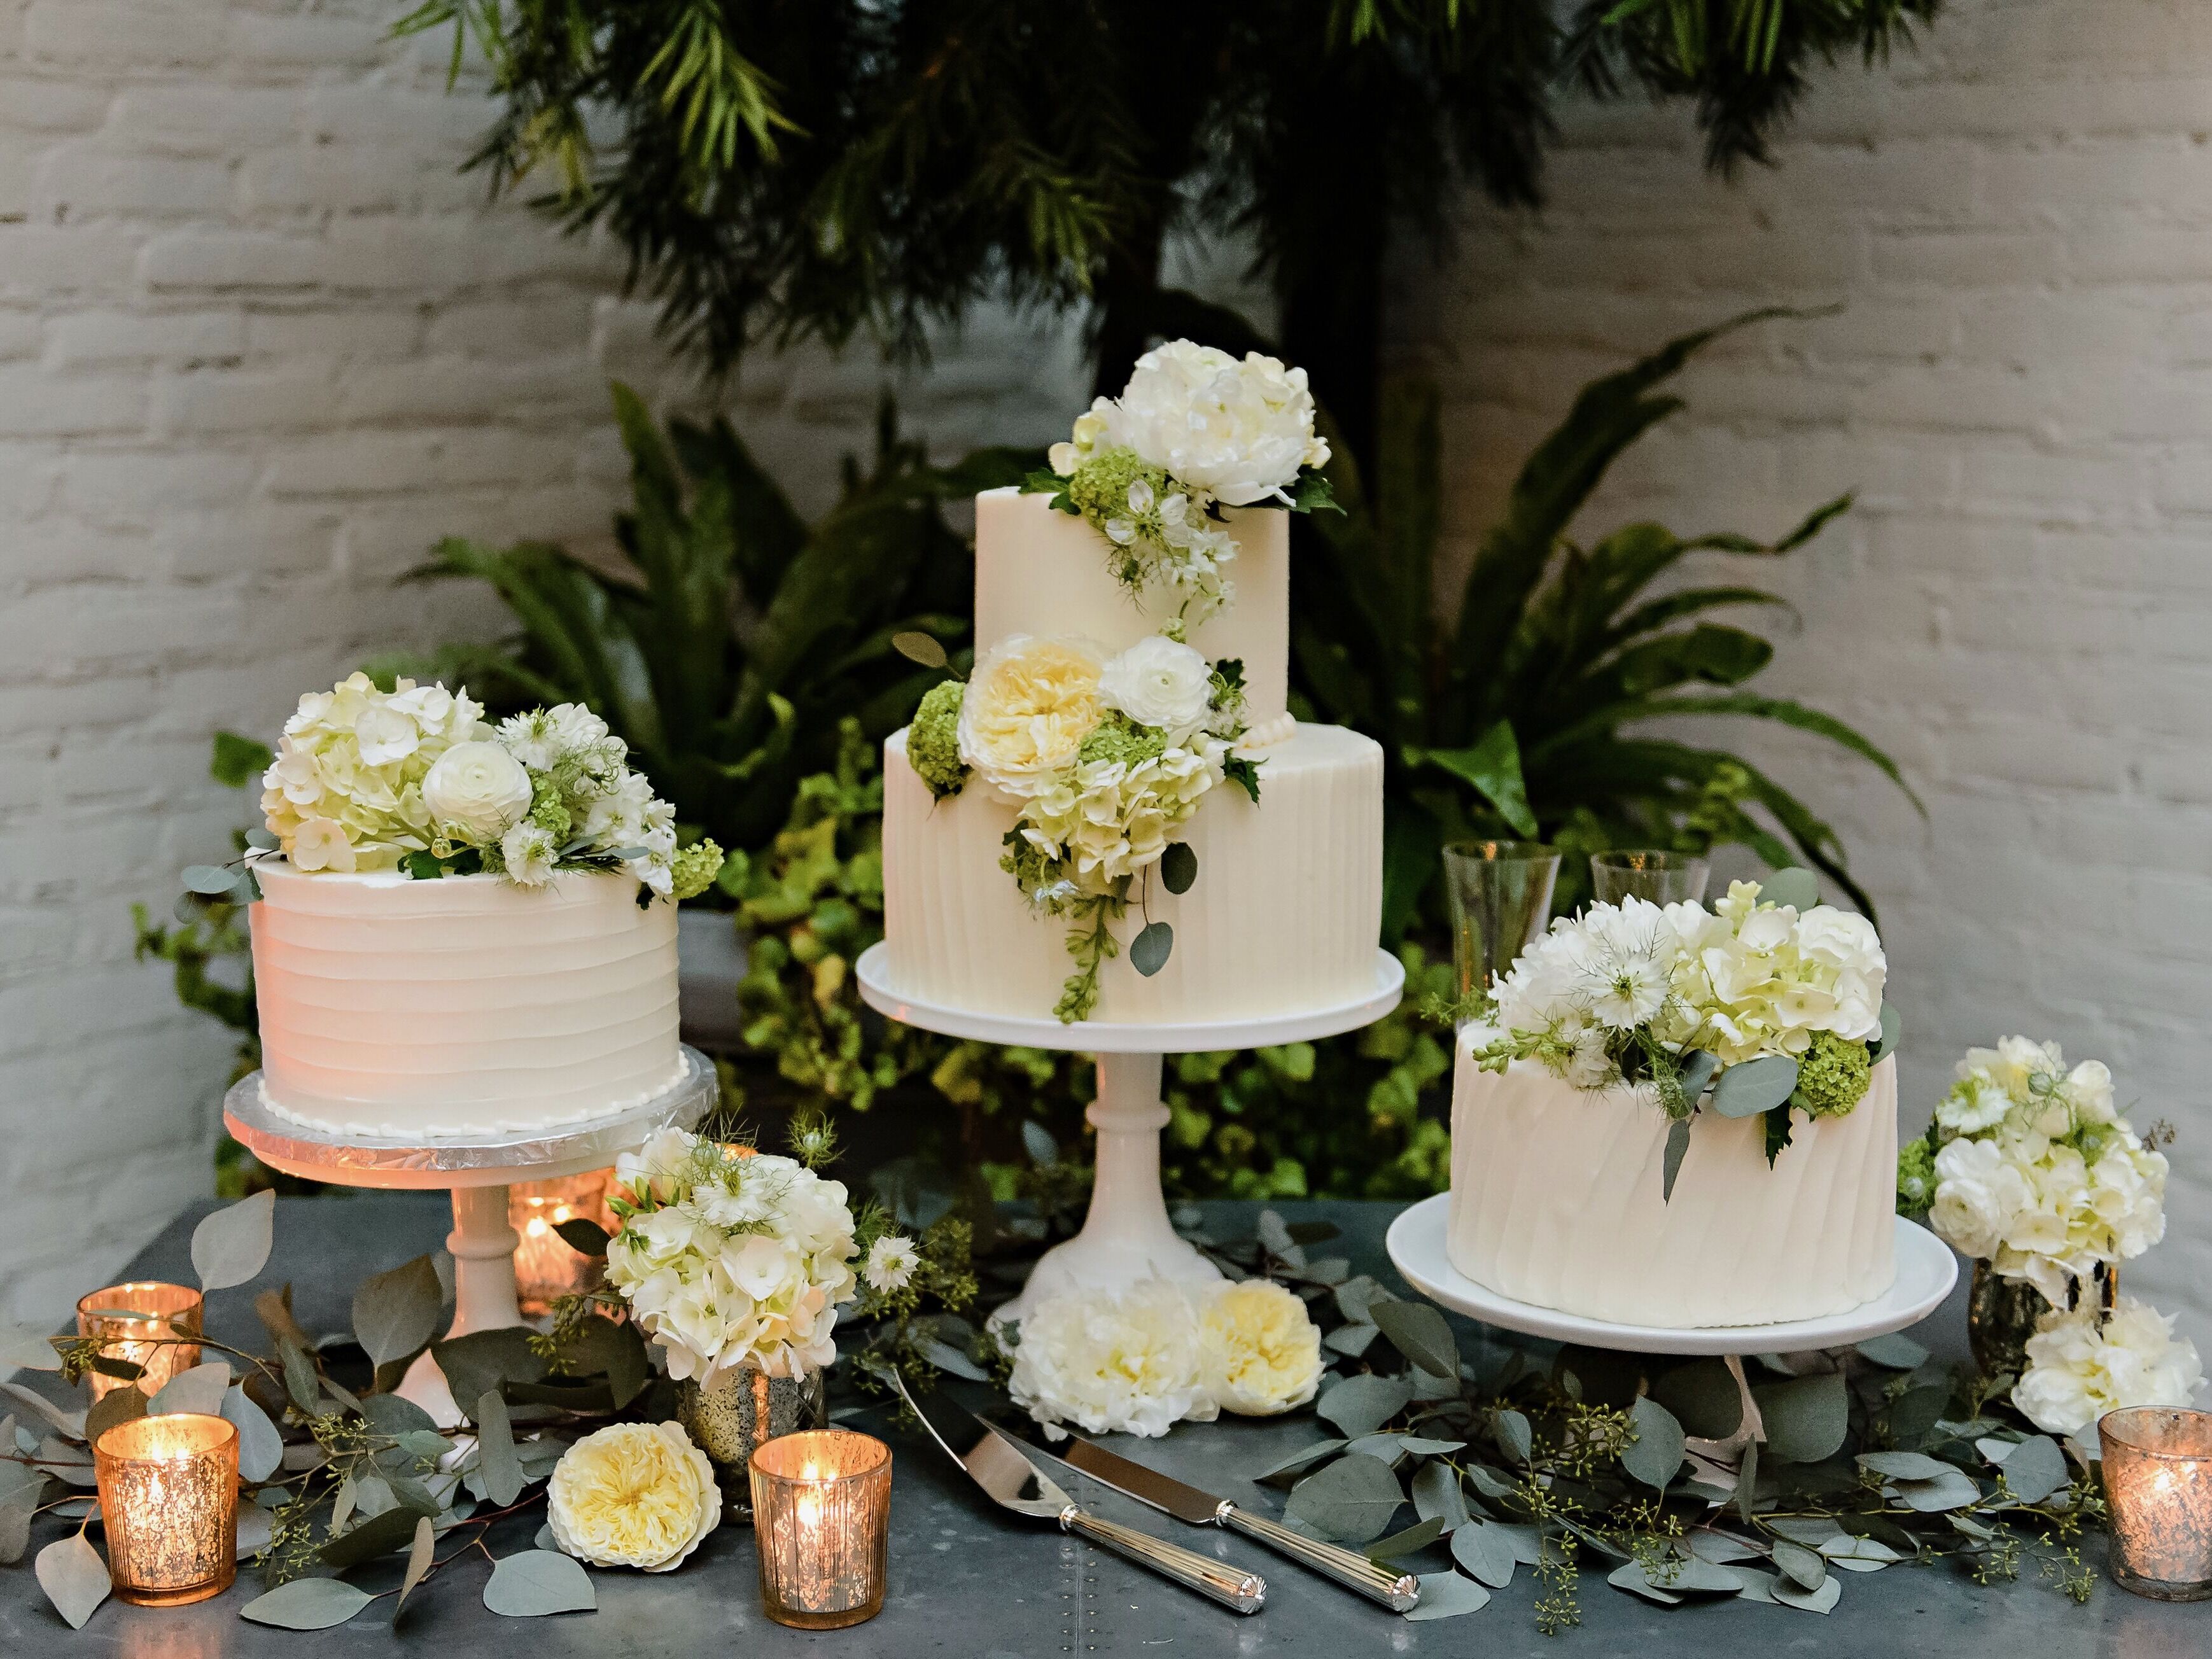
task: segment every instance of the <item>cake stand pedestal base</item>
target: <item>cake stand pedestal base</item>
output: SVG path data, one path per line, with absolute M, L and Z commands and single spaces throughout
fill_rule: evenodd
M 454 1261 L 455 1312 L 446 1339 L 524 1324 L 514 1261 L 520 1238 L 507 1222 L 510 1183 L 550 1179 L 605 1168 L 664 1127 L 692 1128 L 709 1113 L 720 1096 L 713 1066 L 694 1049 L 684 1048 L 682 1076 L 648 1100 L 571 1126 L 471 1139 L 400 1141 L 303 1124 L 275 1113 L 263 1098 L 259 1071 L 234 1085 L 225 1099 L 224 1119 L 230 1133 L 265 1164 L 285 1173 L 325 1183 L 373 1188 L 450 1190 L 455 1221 L 446 1244 Z M 467 1416 L 428 1350 L 413 1360 L 396 1392 L 426 1411 L 442 1427 L 457 1427 Z
M 964 1039 L 1095 1054 L 1097 1064 L 1097 1097 L 1086 1114 L 1097 1133 L 1095 1184 L 1085 1224 L 1079 1235 L 1044 1254 L 1019 1296 L 993 1315 L 993 1323 L 1018 1320 L 1045 1299 L 1081 1290 L 1110 1295 L 1153 1278 L 1194 1285 L 1218 1280 L 1220 1271 L 1172 1229 L 1161 1183 L 1159 1133 L 1170 1119 L 1160 1097 L 1164 1055 L 1267 1046 L 1334 1035 L 1370 1024 L 1393 1010 L 1403 993 L 1403 966 L 1386 951 L 1376 951 L 1373 988 L 1357 999 L 1302 1012 L 1203 1023 L 1123 1024 L 996 1015 L 911 998 L 890 983 L 888 945 L 878 943 L 862 954 L 855 968 L 862 996 L 871 1007 L 901 1023 Z

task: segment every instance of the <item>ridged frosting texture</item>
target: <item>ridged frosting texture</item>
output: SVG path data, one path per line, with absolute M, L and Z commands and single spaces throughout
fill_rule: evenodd
M 558 1127 L 625 1109 L 672 1085 L 680 1073 L 675 908 L 663 902 L 639 908 L 637 880 L 625 874 L 564 871 L 541 889 L 524 889 L 487 875 L 416 882 L 401 875 L 301 874 L 280 864 L 260 868 L 264 899 L 249 910 L 266 1100 L 277 1113 L 312 1125 L 381 1137 L 446 1137 Z
M 1884 1293 L 1893 1284 L 1897 1111 L 1894 1058 L 1876 1065 L 1868 1092 L 1848 1115 L 1810 1121 L 1795 1114 L 1793 1142 L 1767 1167 L 1762 1121 L 1700 1112 L 1670 1201 L 1662 1200 L 1662 1156 L 1668 1123 L 1644 1088 L 1579 1091 L 1533 1061 L 1515 1060 L 1503 1074 L 1478 1068 L 1462 1044 L 1456 1061 L 1447 1254 L 1454 1267 L 1478 1284 L 1519 1301 L 1598 1320 L 1671 1329 L 1760 1324 L 1841 1314 Z
M 1104 965 L 1094 1021 L 1183 1024 L 1297 1012 L 1347 1002 L 1373 991 L 1381 908 L 1382 752 L 1372 740 L 1340 727 L 1299 725 L 1292 737 L 1266 751 L 1260 805 L 1228 783 L 1210 791 L 1179 834 L 1198 857 L 1197 881 L 1179 897 L 1153 880 L 1149 915 L 1174 927 L 1174 950 L 1164 969 L 1146 979 L 1122 955 Z M 940 803 L 907 763 L 902 732 L 887 742 L 884 858 L 890 977 L 903 995 L 995 1015 L 1047 1018 L 1073 964 L 1066 948 L 1068 921 L 1035 913 L 999 862 L 1016 811 L 976 785 Z M 1134 908 L 1114 929 L 1125 945 L 1143 922 Z
M 1136 598 L 1112 575 L 1113 547 L 1087 520 L 1051 508 L 1049 495 L 1002 489 L 977 495 L 975 640 L 982 649 L 1009 635 L 1085 635 L 1115 654 L 1158 629 L 1180 607 L 1181 599 L 1158 583 Z M 1233 658 L 1243 661 L 1248 725 L 1258 729 L 1285 718 L 1288 639 L 1288 513 L 1273 509 L 1226 509 L 1225 520 L 1239 546 L 1224 573 L 1235 589 L 1231 603 L 1190 632 L 1189 643 L 1210 660 Z

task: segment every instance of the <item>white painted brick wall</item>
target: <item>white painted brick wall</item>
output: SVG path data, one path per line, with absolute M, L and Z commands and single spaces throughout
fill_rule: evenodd
M 653 343 L 650 309 L 617 300 L 620 261 L 509 210 L 487 210 L 479 181 L 454 175 L 490 112 L 474 88 L 447 95 L 441 44 L 389 44 L 390 0 L 0 0 L 0 1314 L 53 1321 L 208 1184 L 226 1038 L 172 1001 L 165 969 L 131 962 L 130 902 L 167 911 L 179 868 L 223 849 L 246 803 L 205 775 L 212 728 L 273 733 L 296 696 L 377 651 L 496 626 L 489 601 L 457 587 L 396 590 L 391 582 L 444 532 L 602 547 L 628 471 L 606 411 L 605 379 L 618 374 L 661 402 L 699 398 Z M 986 317 L 958 344 L 956 372 L 908 389 L 908 423 L 949 450 L 1009 436 L 1042 441 L 1085 390 L 1070 338 Z M 869 443 L 881 373 L 866 351 L 837 362 L 817 352 L 757 365 L 732 396 L 738 423 L 810 511 L 827 502 L 841 453 Z
M 1695 137 L 1680 114 L 1629 106 L 1569 112 L 1547 210 L 1534 220 L 1470 209 L 1457 255 L 1440 270 L 1409 258 L 1396 273 L 1395 352 L 1442 375 L 1448 392 L 1452 532 L 1462 565 L 1518 461 L 1582 381 L 1677 332 L 1762 303 L 1844 307 L 1834 318 L 1766 325 L 1717 349 L 1681 380 L 1690 410 L 1647 440 L 1608 482 L 1586 529 L 1654 514 L 1680 528 L 1782 529 L 1819 499 L 1856 488 L 1859 510 L 1768 578 L 1805 613 L 1765 684 L 1851 720 L 1899 757 L 1930 809 L 1926 823 L 1869 771 L 1798 738 L 1727 727 L 1837 822 L 1879 902 L 1908 1035 L 1903 1065 L 1908 1123 L 1923 1122 L 1964 1047 L 2022 1030 L 2111 1062 L 2137 1121 L 2162 1116 L 2179 1127 L 2167 1242 L 2126 1273 L 2212 1356 L 2212 9 L 2197 0 L 1954 0 L 1918 50 L 1867 77 L 1847 67 L 1821 79 L 1770 171 L 1725 185 L 1700 176 Z

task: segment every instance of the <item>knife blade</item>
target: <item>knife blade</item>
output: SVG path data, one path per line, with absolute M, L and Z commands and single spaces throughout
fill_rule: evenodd
M 1263 1577 L 1086 1512 L 1033 1463 L 1018 1441 L 940 1395 L 933 1395 L 926 1405 L 914 1397 L 893 1371 L 892 1382 L 928 1433 L 993 1501 L 1012 1513 L 1049 1522 L 1158 1573 L 1240 1614 L 1256 1614 L 1265 1603 L 1266 1586 Z
M 1034 1425 L 1007 1413 L 994 1413 L 989 1425 L 1019 1440 L 1025 1449 L 1036 1452 L 1181 1521 L 1237 1531 L 1393 1611 L 1405 1613 L 1418 1604 L 1420 1587 L 1414 1575 L 1398 1573 L 1352 1550 L 1306 1536 L 1267 1518 L 1075 1435 L 1056 1444 L 1043 1438 Z

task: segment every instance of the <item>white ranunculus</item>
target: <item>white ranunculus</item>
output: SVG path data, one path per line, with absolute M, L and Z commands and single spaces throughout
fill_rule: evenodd
M 2026 1175 L 1999 1146 L 1989 1141 L 1956 1140 L 1941 1149 L 1935 1160 L 1938 1186 L 1929 1220 L 1937 1234 L 1968 1256 L 1990 1257 L 2036 1198 Z
M 1314 431 L 1315 406 L 1304 371 L 1254 352 L 1239 361 L 1222 350 L 1177 339 L 1141 356 L 1120 399 L 1094 404 L 1091 417 L 1103 422 L 1087 442 L 1081 421 L 1075 436 L 1075 451 L 1126 446 L 1179 482 L 1231 506 L 1246 506 L 1271 497 L 1288 501 L 1287 489 L 1303 467 L 1326 465 L 1330 451 Z
M 957 729 L 960 758 L 1007 798 L 1019 799 L 1035 794 L 1073 763 L 1083 740 L 1098 723 L 1102 710 L 1099 692 L 1103 655 L 1093 643 L 1079 638 L 1039 639 L 1017 635 L 1002 640 L 977 659 L 963 699 Z
M 2173 1334 L 2174 1320 L 2135 1298 L 2123 1296 L 2108 1316 L 2091 1304 L 2072 1312 L 2045 1313 L 2026 1346 L 2027 1364 L 2011 1397 L 2014 1404 L 2040 1430 L 2062 1436 L 2079 1435 L 2108 1411 L 2138 1406 L 2185 1407 L 2191 1405 L 2204 1379 L 2194 1344 Z
M 478 740 L 455 744 L 439 757 L 422 782 L 422 799 L 435 822 L 480 846 L 497 840 L 530 810 L 533 791 L 525 766 L 498 742 Z
M 1147 636 L 1105 663 L 1100 679 L 1101 700 L 1141 725 L 1159 728 L 1175 738 L 1195 730 L 1205 722 L 1210 709 L 1212 669 L 1200 653 L 1187 644 L 1158 634 Z
M 1181 1419 L 1211 1420 L 1219 1410 L 1207 1387 L 1201 1325 L 1183 1291 L 1170 1282 L 1147 1281 L 1118 1296 L 1079 1292 L 1048 1299 L 1022 1320 L 1009 1389 L 1015 1401 L 1049 1430 L 1070 1424 L 1092 1433 L 1121 1432 L 1158 1437 Z

